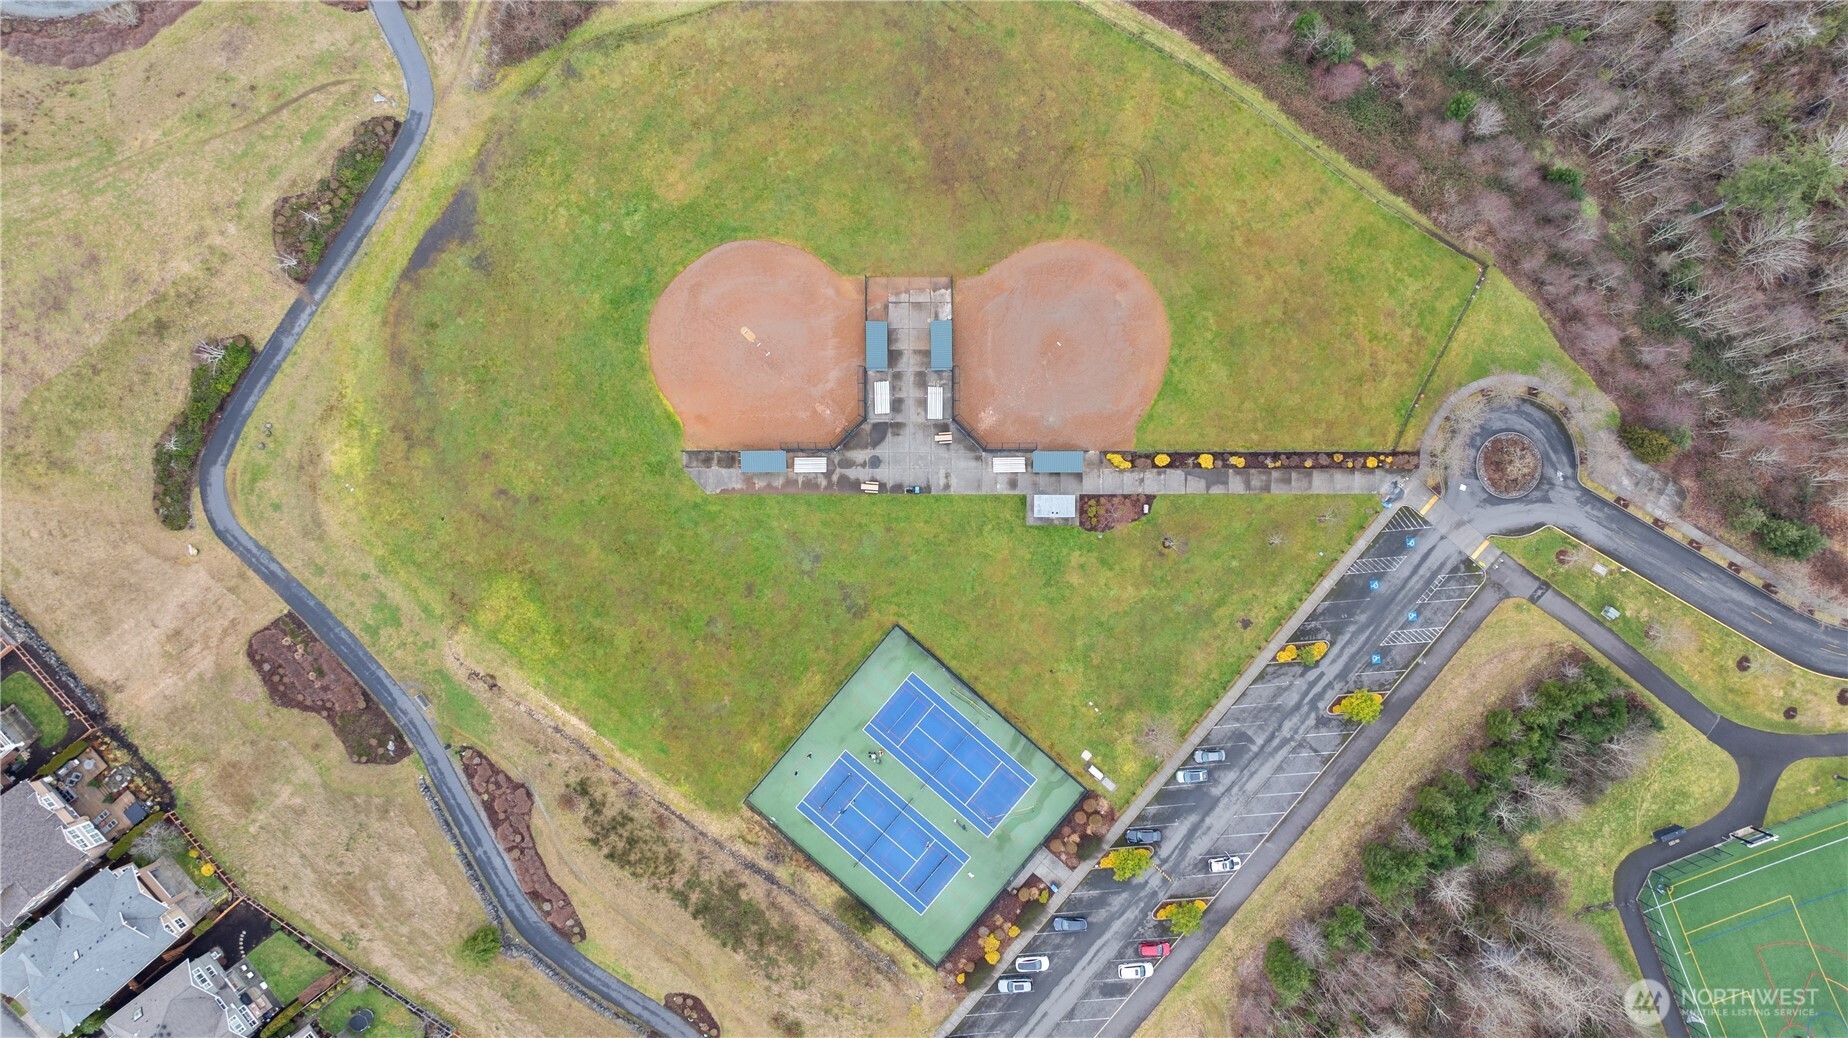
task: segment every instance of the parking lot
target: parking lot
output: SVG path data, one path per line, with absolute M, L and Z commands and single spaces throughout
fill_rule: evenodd
M 1200 746 L 1226 751 L 1224 762 L 1208 764 L 1206 782 L 1184 785 L 1172 775 L 1134 819 L 1134 826 L 1160 829 L 1154 869 L 1124 885 L 1105 870 L 1092 871 L 1066 897 L 1059 914 L 1086 918 L 1086 931 L 1060 933 L 1044 928 L 1013 955 L 1048 955 L 1051 968 L 1031 975 L 1033 990 L 1022 993 L 983 992 L 952 1033 L 967 1038 L 1022 1034 L 1093 1038 L 1107 1028 L 1133 993 L 1150 984 L 1166 989 L 1180 972 L 1138 952 L 1143 941 L 1176 941 L 1152 912 L 1164 899 L 1216 897 L 1236 880 L 1245 893 L 1287 848 L 1272 841 L 1279 823 L 1309 797 L 1308 810 L 1319 811 L 1335 789 L 1317 789 L 1316 782 L 1354 738 L 1355 728 L 1328 711 L 1337 696 L 1360 687 L 1390 693 L 1481 584 L 1482 573 L 1412 509 L 1402 508 L 1291 636 L 1290 642 L 1328 641 L 1328 655 L 1317 664 L 1274 663 L 1266 667 L 1234 702 L 1215 718 Z M 1231 855 L 1252 866 L 1237 873 L 1212 872 L 1209 860 Z M 1152 977 L 1121 980 L 1120 965 L 1155 961 Z

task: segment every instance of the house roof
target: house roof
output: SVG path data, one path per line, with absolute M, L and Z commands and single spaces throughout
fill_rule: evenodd
M 241 1005 L 240 998 L 213 957 L 201 957 L 176 966 L 105 1020 L 102 1034 L 107 1038 L 245 1038 L 256 1030 L 254 1015 L 249 1017 L 248 1029 L 234 1029 L 227 1014 L 227 1005 Z M 202 977 L 206 986 L 199 986 Z
M 133 864 L 114 870 L 102 870 L 74 889 L 50 914 L 20 934 L 13 946 L 0 955 L 0 992 L 27 1004 L 31 1018 L 59 1034 L 73 1030 L 178 939 L 160 926 L 166 907 L 143 891 Z
M 0 928 L 11 929 L 43 896 L 60 888 L 91 859 L 65 839 L 63 822 L 40 804 L 30 783 L 20 782 L 0 796 Z

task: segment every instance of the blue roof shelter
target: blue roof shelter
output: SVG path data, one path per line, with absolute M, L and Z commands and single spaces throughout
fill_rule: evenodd
M 1084 452 L 1077 450 L 1035 450 L 1032 456 L 1032 470 L 1036 473 L 1082 473 L 1084 464 Z
M 741 468 L 744 473 L 783 473 L 787 471 L 787 453 L 781 450 L 745 450 L 740 452 Z
M 889 369 L 889 327 L 886 321 L 869 321 L 865 321 L 865 367 L 870 371 L 883 371 Z
M 930 366 L 932 370 L 950 370 L 953 366 L 952 331 L 952 322 L 948 320 L 932 320 L 929 325 L 930 339 Z

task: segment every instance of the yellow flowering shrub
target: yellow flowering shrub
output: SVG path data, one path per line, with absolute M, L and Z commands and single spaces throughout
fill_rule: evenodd
M 965 984 L 967 974 L 959 972 L 955 978 L 955 982 L 959 985 Z
M 1169 464 L 1171 460 L 1169 455 L 1165 453 L 1158 453 L 1153 460 L 1155 466 L 1160 467 L 1165 467 Z
M 1332 455 L 1333 460 L 1336 462 L 1341 462 L 1344 456 L 1343 453 L 1337 452 Z
M 206 862 L 200 866 L 200 872 L 202 876 L 212 876 L 216 871 L 216 866 L 210 862 Z
M 1165 920 L 1171 917 L 1175 908 L 1178 907 L 1178 903 L 1169 903 L 1161 905 L 1155 912 L 1154 917 L 1158 920 Z
M 1107 462 L 1115 468 L 1121 470 L 1125 470 L 1132 467 L 1132 463 L 1121 454 L 1114 452 L 1110 452 L 1105 455 Z
M 1204 453 L 1198 456 L 1198 462 L 1201 468 L 1207 469 L 1211 469 L 1215 467 L 1215 459 L 1213 455 L 1209 453 Z
M 1366 458 L 1365 464 L 1367 469 L 1375 469 L 1378 465 L 1378 460 L 1374 457 L 1370 456 Z
M 1284 663 L 1296 661 L 1299 657 L 1299 651 L 1296 645 L 1286 645 L 1276 653 L 1275 660 Z
M 1318 641 L 1309 645 L 1304 651 L 1305 658 L 1312 662 L 1320 661 L 1326 654 L 1329 647 L 1327 641 Z
M 1010 938 L 1019 936 L 1021 931 L 1018 925 L 1011 925 L 1007 929 L 1007 934 Z
M 984 954 L 984 961 L 991 965 L 998 963 L 1000 957 L 998 951 L 991 950 Z
M 1242 470 L 1246 465 L 1246 460 L 1243 456 L 1233 455 L 1230 460 L 1232 465 Z
M 1040 903 L 1045 904 L 1049 902 L 1051 893 L 1050 889 L 1041 889 L 1038 899 Z

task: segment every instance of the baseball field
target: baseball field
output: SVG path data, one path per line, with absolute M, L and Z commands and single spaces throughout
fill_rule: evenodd
M 276 426 L 263 453 L 245 443 L 233 479 L 239 507 L 259 536 L 359 626 L 395 670 L 428 686 L 446 721 L 466 733 L 486 723 L 454 676 L 455 659 L 520 679 L 700 804 L 730 812 L 887 628 L 901 622 L 1068 769 L 1085 749 L 1125 788 L 1137 787 L 1369 518 L 1366 498 L 1162 500 L 1149 519 L 1109 536 L 1023 529 L 1017 499 L 707 498 L 680 471 L 681 428 L 648 367 L 648 319 L 674 276 L 725 241 L 778 240 L 806 250 L 838 274 L 941 274 L 970 279 L 1035 242 L 1082 238 L 1122 254 L 1157 290 L 1172 330 L 1167 370 L 1135 438 L 1147 444 L 1340 448 L 1392 440 L 1476 277 L 1475 269 L 1278 129 L 1266 111 L 1079 6 L 765 5 L 685 11 L 613 9 L 485 94 L 458 92 L 439 104 L 432 141 L 388 219 L 282 374 L 256 419 Z

